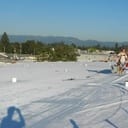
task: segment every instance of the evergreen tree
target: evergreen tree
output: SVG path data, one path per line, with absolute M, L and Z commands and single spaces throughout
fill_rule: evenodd
M 118 43 L 115 43 L 115 52 L 118 53 L 119 51 L 119 47 Z
M 9 47 L 9 40 L 8 36 L 6 32 L 5 31 L 1 37 L 1 41 L 0 39 L 1 45 L 3 50 L 1 51 L 6 52 L 7 52 Z

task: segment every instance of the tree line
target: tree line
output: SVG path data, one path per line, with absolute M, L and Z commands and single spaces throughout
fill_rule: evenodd
M 1 37 L 0 42 L 0 52 L 4 52 L 8 54 L 26 54 L 34 55 L 37 59 L 39 61 L 46 61 L 44 60 L 51 61 L 76 61 L 77 59 L 77 50 L 75 46 L 73 45 L 68 45 L 63 42 L 55 43 L 51 44 L 47 44 L 39 41 L 32 40 L 28 40 L 24 42 L 10 42 L 9 38 L 6 32 L 5 31 Z

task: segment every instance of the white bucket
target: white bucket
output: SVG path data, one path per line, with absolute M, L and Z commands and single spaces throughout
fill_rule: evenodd
M 17 78 L 15 77 L 12 78 L 12 83 L 16 83 L 17 82 Z
M 64 72 L 68 72 L 68 69 L 66 68 L 65 67 Z
M 128 82 L 125 82 L 125 86 L 128 90 Z

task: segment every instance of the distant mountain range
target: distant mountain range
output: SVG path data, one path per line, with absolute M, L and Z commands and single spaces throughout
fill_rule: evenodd
M 66 44 L 74 44 L 78 46 L 94 46 L 98 44 L 101 46 L 114 47 L 116 43 L 118 43 L 119 46 L 126 45 L 128 45 L 128 41 L 124 42 L 112 42 L 113 41 L 109 42 L 105 42 L 94 40 L 81 40 L 77 38 L 73 37 L 69 37 L 57 36 L 33 36 L 29 35 L 31 36 L 25 35 L 8 35 L 8 36 L 10 40 L 10 42 L 22 42 L 20 43 L 27 41 L 27 40 L 31 40 L 40 41 L 44 43 L 51 43 L 64 42 Z M 1 35 L 0 37 L 1 39 Z

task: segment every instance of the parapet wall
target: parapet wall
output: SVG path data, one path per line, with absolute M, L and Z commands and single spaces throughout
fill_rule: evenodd
M 77 57 L 77 61 L 106 61 L 104 62 L 108 61 L 112 61 L 114 57 L 114 55 L 104 54 L 81 54 L 81 55 Z

